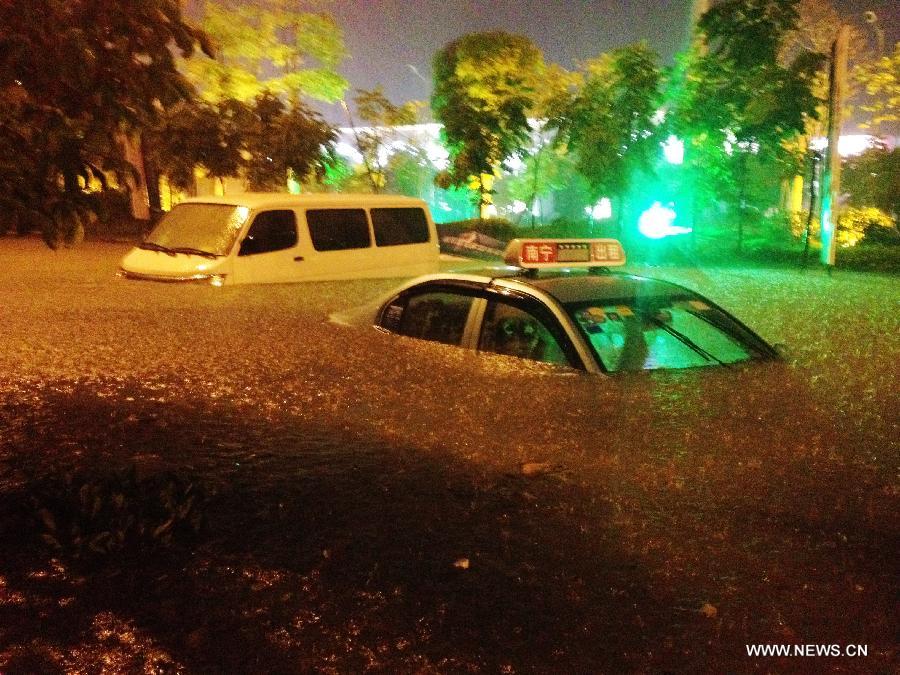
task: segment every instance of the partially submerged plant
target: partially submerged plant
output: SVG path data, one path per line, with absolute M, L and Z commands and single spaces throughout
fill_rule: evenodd
M 37 523 L 41 539 L 58 555 L 76 560 L 95 559 L 109 554 L 128 550 L 141 552 L 166 547 L 197 534 L 203 524 L 202 512 L 206 499 L 204 492 L 194 481 L 169 471 L 140 479 L 133 465 L 128 469 L 105 472 L 83 470 L 56 475 L 33 481 L 30 490 L 31 515 Z

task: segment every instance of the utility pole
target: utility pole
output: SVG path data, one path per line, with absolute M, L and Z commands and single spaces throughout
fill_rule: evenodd
M 842 25 L 833 44 L 830 71 L 829 104 L 827 146 L 824 159 L 824 173 L 822 191 L 821 235 L 821 262 L 831 270 L 835 263 L 835 250 L 838 215 L 838 201 L 840 193 L 840 157 L 838 151 L 838 142 L 840 135 L 842 119 L 842 111 L 846 90 L 847 51 L 849 36 L 849 26 Z

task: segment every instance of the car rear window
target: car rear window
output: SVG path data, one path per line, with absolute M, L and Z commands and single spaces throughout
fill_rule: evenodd
M 421 243 L 426 243 L 429 239 L 428 226 L 424 211 L 420 208 L 372 208 L 371 213 L 376 244 L 378 246 L 388 246 Z
M 306 211 L 306 218 L 313 247 L 318 251 L 326 251 L 368 248 L 371 244 L 367 219 L 365 209 L 311 209 Z

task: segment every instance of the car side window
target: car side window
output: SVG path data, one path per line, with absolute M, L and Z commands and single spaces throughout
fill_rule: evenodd
M 445 292 L 427 292 L 411 296 L 407 301 L 396 332 L 406 336 L 460 346 L 473 298 L 471 296 Z
M 239 255 L 244 256 L 276 251 L 292 248 L 297 244 L 298 239 L 295 215 L 292 210 L 272 210 L 260 213 L 256 216 L 240 248 Z
M 488 305 L 482 324 L 479 345 L 479 350 L 559 365 L 570 365 L 569 360 L 557 340 L 540 319 L 523 309 L 504 302 L 491 301 Z
M 374 233 L 377 246 L 388 246 L 429 242 L 429 237 L 428 223 L 424 212 L 421 208 L 372 208 L 371 213 Z
M 313 246 L 316 251 L 331 251 L 367 248 L 371 246 L 368 221 L 365 209 L 310 209 L 306 211 L 307 224 Z

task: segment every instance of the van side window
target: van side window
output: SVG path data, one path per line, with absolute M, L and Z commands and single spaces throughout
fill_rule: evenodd
M 445 292 L 430 292 L 410 297 L 403 312 L 397 332 L 402 335 L 454 345 L 460 345 L 473 299 L 471 296 Z
M 371 213 L 376 244 L 378 246 L 387 246 L 420 243 L 426 243 L 429 239 L 428 226 L 424 211 L 420 208 L 372 208 Z
M 367 248 L 371 245 L 368 225 L 365 209 L 311 209 L 306 211 L 306 218 L 313 247 L 318 251 L 342 250 L 360 248 Z
M 291 210 L 274 210 L 258 213 L 240 247 L 239 256 L 245 256 L 288 249 L 296 246 L 298 240 L 295 213 Z

